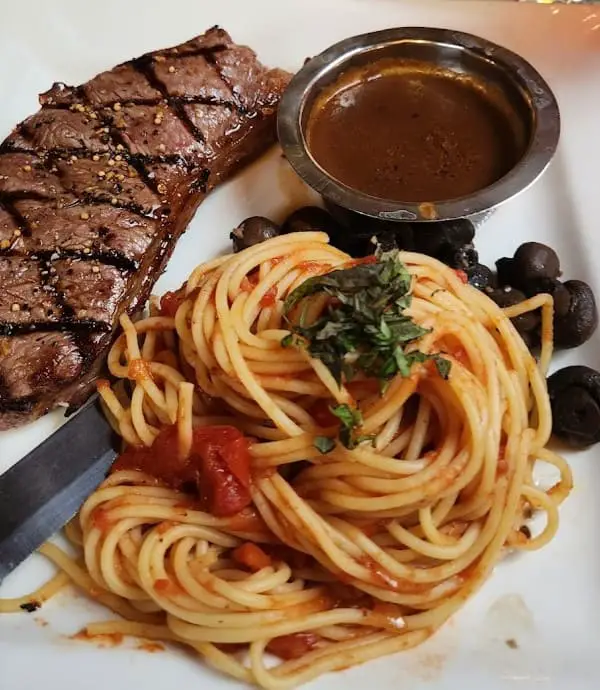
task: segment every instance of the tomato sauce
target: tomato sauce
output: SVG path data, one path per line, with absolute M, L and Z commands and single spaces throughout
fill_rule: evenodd
M 179 596 L 185 593 L 183 589 L 178 585 L 168 579 L 163 578 L 155 579 L 153 587 L 155 591 L 159 594 L 167 596 Z
M 323 638 L 313 633 L 305 632 L 301 632 L 275 638 L 270 641 L 267 646 L 267 651 L 282 659 L 286 660 L 297 659 L 302 657 L 322 644 Z
M 378 381 L 373 379 L 368 379 L 361 381 L 356 381 L 346 384 L 346 388 L 350 394 L 355 400 L 359 400 L 369 396 L 380 394 L 380 385 Z
M 151 447 L 131 446 L 119 457 L 113 466 L 113 471 L 124 470 L 140 470 L 176 489 L 195 486 L 202 509 L 217 517 L 233 516 L 251 504 L 250 485 L 250 465 L 249 442 L 238 429 L 230 426 L 207 426 L 194 429 L 191 450 L 187 458 L 179 456 L 177 426 L 170 426 L 162 430 Z
M 499 447 L 499 451 L 498 455 L 496 475 L 499 477 L 504 475 L 508 473 L 509 467 L 508 461 L 505 456 L 506 454 L 506 443 L 501 443 Z
M 469 366 L 470 362 L 469 356 L 466 349 L 464 347 L 456 338 L 449 338 L 448 341 L 444 341 L 442 348 L 442 352 L 452 356 L 456 360 L 463 366 Z
M 257 534 L 263 535 L 270 534 L 268 531 L 264 522 L 256 510 L 251 506 L 232 516 L 228 523 L 228 527 L 231 531 L 235 532 Z
M 153 653 L 165 651 L 165 646 L 160 643 L 150 642 L 140 642 L 136 647 L 136 649 L 150 653 Z
M 141 359 L 134 359 L 129 363 L 128 370 L 128 377 L 133 380 L 137 381 L 148 380 L 152 380 L 152 374 L 150 370 L 149 363 Z
M 308 411 L 318 426 L 326 428 L 339 425 L 340 420 L 330 411 L 330 402 L 321 398 L 315 402 L 309 409 Z
M 263 296 L 260 301 L 260 306 L 264 308 L 273 306 L 277 302 L 278 291 L 276 286 L 271 286 Z
M 181 289 L 177 291 L 168 291 L 160 298 L 160 312 L 162 316 L 174 318 L 180 305 L 182 304 L 185 299 L 185 291 Z
M 469 283 L 468 282 L 468 277 L 465 271 L 464 271 L 460 269 L 455 269 L 455 273 L 460 280 L 465 284 Z
M 272 565 L 271 558 L 257 545 L 250 542 L 246 542 L 232 551 L 232 558 L 239 563 L 253 572 L 257 572 Z
M 377 263 L 377 257 L 374 255 L 370 255 L 365 257 L 353 259 L 345 264 L 348 268 L 360 265 L 371 265 Z
M 394 578 L 375 561 L 375 560 L 368 556 L 359 557 L 359 562 L 369 570 L 371 575 L 372 583 L 376 585 L 387 589 L 396 590 L 398 589 L 398 581 Z
M 267 548 L 272 560 L 277 561 L 283 561 L 294 570 L 305 569 L 315 565 L 315 563 L 313 558 L 307 554 L 282 544 L 277 544 L 269 545 Z
M 323 262 L 311 261 L 305 261 L 298 264 L 297 268 L 303 271 L 313 273 L 321 273 L 330 268 L 330 266 L 324 266 Z
M 94 635 L 89 634 L 86 629 L 84 629 L 70 637 L 70 639 L 77 640 L 91 641 L 95 642 L 102 647 L 115 647 L 121 645 L 124 639 L 124 634 L 120 633 L 110 633 Z
M 113 522 L 108 518 L 109 511 L 101 507 L 97 507 L 92 513 L 91 517 L 93 526 L 103 532 L 108 531 L 112 526 Z
M 369 595 L 349 584 L 343 584 L 340 582 L 327 583 L 326 587 L 327 595 L 331 601 L 331 608 L 362 608 L 369 609 L 373 607 L 373 598 Z
M 259 276 L 257 272 L 248 275 L 243 278 L 240 284 L 240 289 L 245 292 L 251 292 L 255 288 L 259 281 Z

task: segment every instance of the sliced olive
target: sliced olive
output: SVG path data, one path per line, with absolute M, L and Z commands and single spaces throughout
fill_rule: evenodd
M 600 373 L 586 366 L 569 366 L 550 376 L 547 383 L 553 419 L 553 432 L 557 437 L 576 448 L 587 447 L 600 441 Z
M 234 252 L 238 252 L 255 245 L 259 244 L 280 234 L 280 230 L 277 225 L 267 218 L 259 216 L 254 216 L 246 219 L 236 228 L 231 232 L 230 237 L 233 242 Z
M 332 229 L 337 230 L 337 224 L 329 213 L 325 210 L 319 207 L 313 206 L 306 206 L 298 209 L 291 213 L 286 219 L 282 225 L 281 233 L 286 234 L 295 232 L 316 231 L 331 233 Z
M 526 300 L 525 294 L 519 290 L 505 287 L 494 290 L 488 293 L 490 297 L 499 307 L 504 308 L 510 307 L 520 303 Z M 511 319 L 515 327 L 521 334 L 532 331 L 540 324 L 540 315 L 537 309 L 518 316 Z
M 521 245 L 514 254 L 514 277 L 518 279 L 519 283 L 518 287 L 522 288 L 528 281 L 544 278 L 557 278 L 560 274 L 560 262 L 558 256 L 554 250 L 548 246 L 544 244 L 536 242 L 528 242 Z
M 487 288 L 494 288 L 495 284 L 495 278 L 493 273 L 490 268 L 482 264 L 477 263 L 467 271 L 468 282 L 479 290 L 484 290 Z
M 577 280 L 571 280 L 564 283 L 564 288 L 568 291 L 570 298 L 568 309 L 560 315 L 558 309 L 554 324 L 554 341 L 556 346 L 560 348 L 571 348 L 579 346 L 588 340 L 594 333 L 598 325 L 598 312 L 593 292 L 587 283 Z M 562 313 L 565 306 L 561 303 L 560 309 Z

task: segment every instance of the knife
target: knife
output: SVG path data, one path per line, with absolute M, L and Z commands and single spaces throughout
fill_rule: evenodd
M 0 581 L 72 518 L 85 500 L 104 479 L 116 455 L 113 449 L 114 433 L 102 413 L 96 400 L 89 403 L 71 419 L 40 445 L 0 476 Z

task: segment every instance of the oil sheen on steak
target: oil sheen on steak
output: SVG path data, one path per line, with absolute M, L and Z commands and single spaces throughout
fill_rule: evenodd
M 62 403 L 75 408 L 90 394 L 122 311 L 139 311 L 200 202 L 210 190 L 274 142 L 276 107 L 290 75 L 263 67 L 249 48 L 234 44 L 228 34 L 216 26 L 200 36 L 174 48 L 157 51 L 118 66 L 75 88 L 58 83 L 40 97 L 41 109 L 15 128 L 0 148 L 0 430 L 17 426 Z

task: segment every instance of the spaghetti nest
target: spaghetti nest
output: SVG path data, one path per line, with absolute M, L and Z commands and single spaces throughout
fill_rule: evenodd
M 503 312 L 484 294 L 465 284 L 456 272 L 430 257 L 402 252 L 391 258 L 408 271 L 408 291 L 401 314 L 418 328 L 394 359 L 410 369 L 376 378 L 357 365 L 365 348 L 342 352 L 343 375 L 317 353 L 319 344 L 306 338 L 307 328 L 333 309 L 330 291 L 315 291 L 299 301 L 289 297 L 308 280 L 357 265 L 319 233 L 289 234 L 197 267 L 181 291 L 152 307 L 150 316 L 134 324 L 124 315 L 123 330 L 109 355 L 109 368 L 118 385 L 102 382 L 99 389 L 110 419 L 128 446 L 151 446 L 167 426 L 173 431 L 172 461 L 182 463 L 194 453 L 197 429 L 234 427 L 245 434 L 250 461 L 249 505 L 236 512 L 210 510 L 182 487 L 171 488 L 138 468 L 121 465 L 87 501 L 69 532 L 82 547 L 83 564 L 75 563 L 50 544 L 43 549 L 74 580 L 128 620 L 89 625 L 88 634 L 122 633 L 182 642 L 195 648 L 210 664 L 239 679 L 273 690 L 295 686 L 322 674 L 417 645 L 439 628 L 482 584 L 507 548 L 533 550 L 547 544 L 558 528 L 558 507 L 572 486 L 567 463 L 547 448 L 552 419 L 543 371 L 551 354 L 552 299 L 542 295 Z M 543 344 L 539 367 L 508 318 L 535 308 L 542 308 Z M 533 479 L 537 462 L 553 464 L 560 476 L 554 487 L 540 488 Z M 546 513 L 542 529 L 532 536 L 525 522 L 534 510 Z M 268 651 L 281 658 L 271 666 Z

